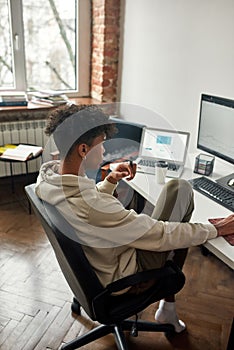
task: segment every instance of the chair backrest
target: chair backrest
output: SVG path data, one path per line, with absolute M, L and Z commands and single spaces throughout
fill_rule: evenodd
M 55 207 L 39 199 L 35 192 L 35 184 L 33 184 L 25 187 L 26 194 L 33 208 L 43 227 L 54 250 L 57 260 L 66 279 L 74 295 L 86 312 L 92 319 L 96 319 L 92 305 L 93 299 L 105 289 L 102 286 L 86 257 L 81 246 L 76 240 L 72 239 L 76 234 L 74 229 L 62 216 Z M 69 236 L 65 232 L 69 232 Z

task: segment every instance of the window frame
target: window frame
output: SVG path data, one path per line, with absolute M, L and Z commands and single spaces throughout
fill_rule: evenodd
M 77 90 L 65 91 L 66 95 L 73 97 L 84 97 L 90 95 L 90 75 L 91 35 L 91 0 L 77 0 L 77 29 L 78 33 L 77 42 L 76 62 L 77 66 Z M 23 13 L 22 0 L 8 0 L 10 14 L 9 16 L 11 31 L 12 57 L 13 73 L 15 82 L 15 86 L 11 88 L 0 87 L 0 91 L 27 91 L 25 57 L 23 29 Z

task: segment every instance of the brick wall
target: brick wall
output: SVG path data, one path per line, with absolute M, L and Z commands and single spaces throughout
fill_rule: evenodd
M 91 83 L 91 97 L 97 99 L 102 102 L 116 102 L 117 90 L 118 64 L 119 54 L 120 14 L 120 0 L 92 0 L 92 60 Z

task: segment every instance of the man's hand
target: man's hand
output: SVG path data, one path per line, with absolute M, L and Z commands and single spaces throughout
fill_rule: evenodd
M 109 182 L 113 184 L 117 184 L 117 182 L 123 178 L 127 178 L 125 179 L 129 181 L 132 179 L 133 179 L 136 173 L 136 164 L 135 164 L 131 162 L 125 162 L 123 163 L 119 163 L 116 167 L 106 178 Z
M 218 236 L 224 236 L 234 234 L 234 214 L 232 214 L 225 218 L 223 218 L 209 219 L 209 222 L 214 225 L 218 232 Z

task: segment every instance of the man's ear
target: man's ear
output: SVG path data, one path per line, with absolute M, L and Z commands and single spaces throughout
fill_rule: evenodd
M 88 146 L 85 144 L 80 144 L 77 146 L 77 150 L 81 158 L 87 157 L 86 156 L 86 155 L 88 151 Z

